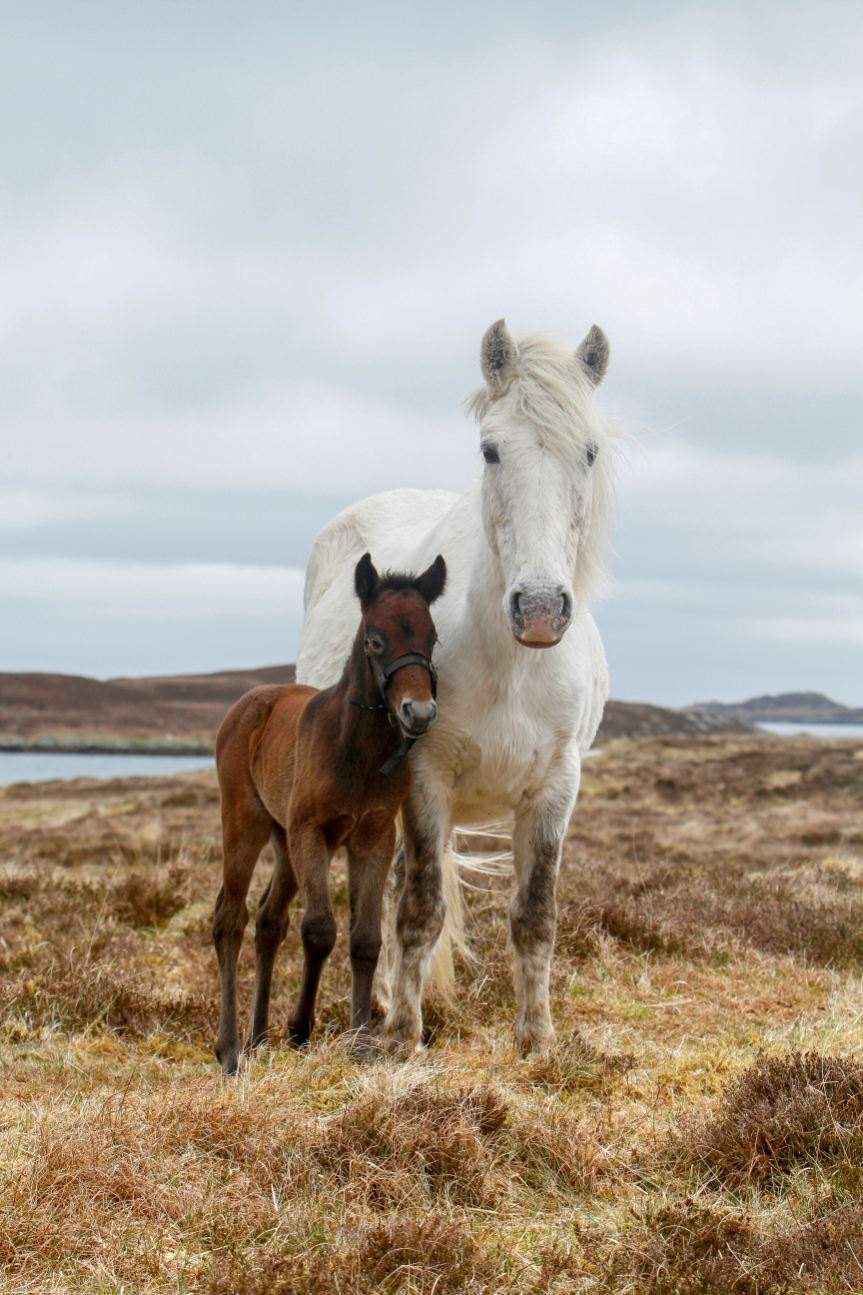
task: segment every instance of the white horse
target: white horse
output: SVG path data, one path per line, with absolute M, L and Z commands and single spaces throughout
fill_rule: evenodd
M 581 762 L 596 733 L 608 693 L 605 653 L 586 601 L 601 578 L 617 433 L 596 405 L 595 390 L 607 368 L 609 349 L 605 334 L 595 325 L 574 353 L 539 335 L 512 338 L 501 319 L 484 336 L 481 349 L 482 384 L 465 403 L 481 424 L 482 477 L 466 494 L 400 489 L 370 497 L 343 511 L 318 535 L 306 570 L 304 622 L 296 674 L 299 682 L 326 687 L 339 677 L 355 631 L 354 569 L 361 554 L 370 550 L 377 567 L 424 570 L 440 552 L 448 564 L 447 590 L 436 605 L 439 718 L 412 753 L 413 789 L 403 808 L 405 871 L 397 912 L 393 996 L 385 1024 L 389 1039 L 408 1046 L 420 1044 L 422 986 L 446 920 L 447 897 L 459 891 L 450 841 L 455 827 L 514 818 L 512 845 L 517 887 L 509 911 L 517 1004 L 515 1036 L 522 1053 L 549 1048 L 554 1037 L 549 1001 L 549 976 L 557 921 L 556 888 L 562 845 L 579 787 Z

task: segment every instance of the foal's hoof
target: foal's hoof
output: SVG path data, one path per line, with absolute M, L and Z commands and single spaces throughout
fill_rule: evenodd
M 312 1033 L 313 1023 L 302 1022 L 296 1024 L 289 1022 L 286 1040 L 288 1046 L 294 1049 L 298 1049 L 308 1043 Z
M 366 1027 L 345 1032 L 340 1038 L 346 1050 L 353 1059 L 360 1061 L 370 1061 L 382 1055 L 384 1051 L 381 1040 L 375 1038 Z
M 228 1079 L 234 1078 L 237 1074 L 239 1069 L 239 1055 L 235 1052 L 218 1058 L 221 1063 L 221 1073 L 223 1078 Z

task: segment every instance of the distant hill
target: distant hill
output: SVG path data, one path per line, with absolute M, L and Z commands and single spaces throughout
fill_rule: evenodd
M 262 684 L 293 682 L 296 673 L 292 664 L 245 671 L 226 671 L 213 674 L 99 681 L 85 677 L 37 673 L 0 673 L 0 748 L 21 747 L 51 749 L 121 749 L 130 745 L 155 750 L 210 750 L 222 719 L 232 704 L 249 689 Z
M 668 709 L 644 703 L 631 703 L 609 700 L 606 704 L 602 722 L 595 743 L 621 737 L 637 738 L 667 735 L 700 734 L 721 731 L 749 731 L 750 725 L 744 720 L 718 714 Z
M 782 722 L 846 724 L 863 724 L 863 708 L 849 708 L 833 701 L 824 695 L 813 693 L 789 693 L 756 697 L 740 703 L 722 703 L 716 702 L 700 703 L 684 708 L 685 713 L 693 715 L 712 716 L 735 719 L 752 724 L 763 722 Z
M 295 666 L 283 665 L 244 671 L 225 671 L 213 674 L 100 681 L 84 677 L 41 673 L 0 673 L 0 749 L 87 750 L 211 751 L 221 721 L 232 704 L 249 689 L 262 684 L 294 682 Z M 618 737 L 642 737 L 746 728 L 745 722 L 719 714 L 675 711 L 640 703 L 609 701 L 597 739 L 598 743 Z

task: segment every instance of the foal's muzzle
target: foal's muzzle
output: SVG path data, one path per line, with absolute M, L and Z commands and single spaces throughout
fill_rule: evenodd
M 505 606 L 512 631 L 518 642 L 527 647 L 542 648 L 553 646 L 559 642 L 571 622 L 573 599 L 572 593 L 562 585 L 549 586 L 535 586 L 528 589 L 518 588 L 509 593 Z
M 397 716 L 400 727 L 407 736 L 414 738 L 424 735 L 437 717 L 437 705 L 433 697 L 426 701 L 415 701 L 409 697 L 405 697 L 398 707 Z

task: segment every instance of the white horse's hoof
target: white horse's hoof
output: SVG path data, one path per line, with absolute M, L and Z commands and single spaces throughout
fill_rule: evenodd
M 555 1035 L 553 1028 L 549 1025 L 540 1025 L 529 1027 L 525 1024 L 517 1024 L 515 1028 L 515 1037 L 516 1045 L 522 1057 L 547 1053 L 554 1047 Z

